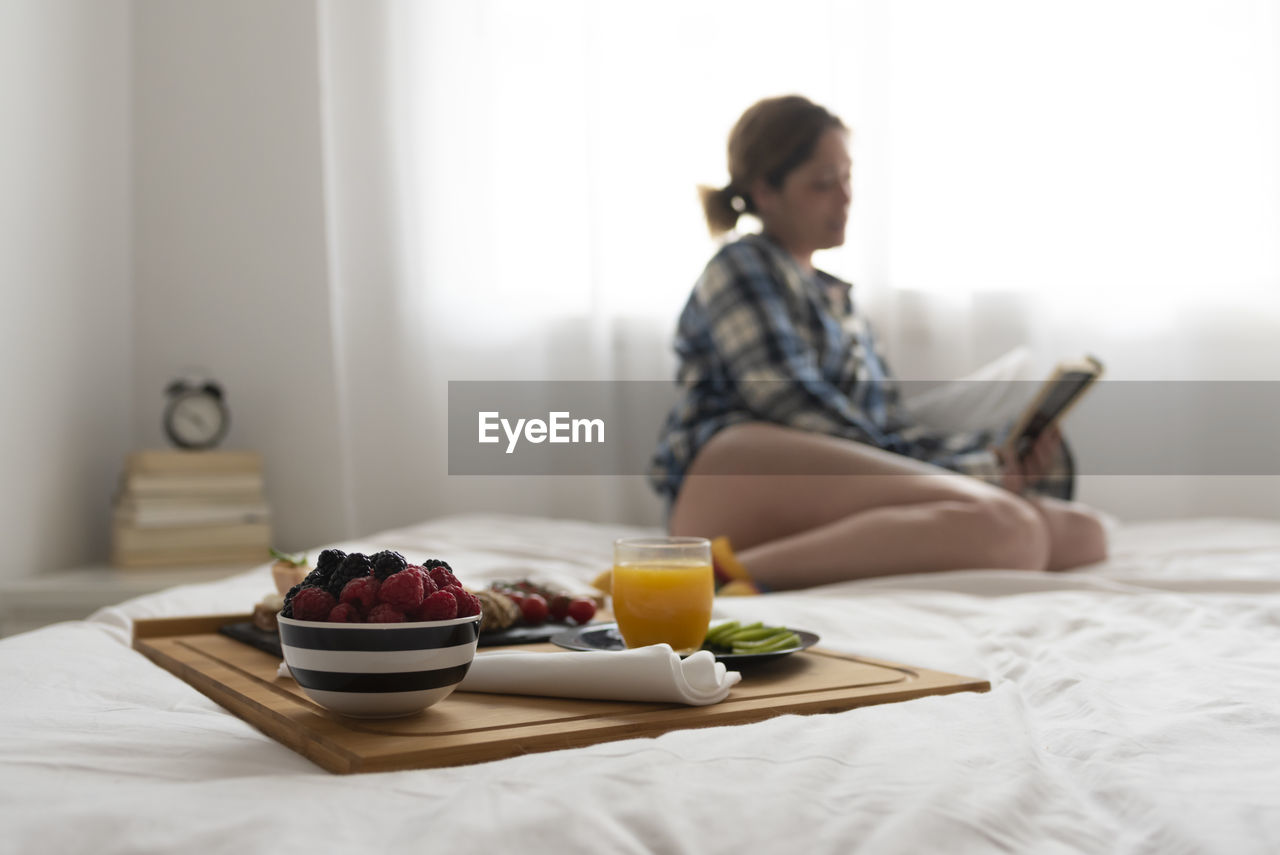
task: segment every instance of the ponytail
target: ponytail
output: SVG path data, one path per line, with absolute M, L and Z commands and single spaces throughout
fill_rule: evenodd
M 698 187 L 709 231 L 716 237 L 735 228 L 741 213 L 757 214 L 752 198 L 740 188 L 755 186 L 754 182 L 762 180 L 775 189 L 780 189 L 789 173 L 811 157 L 822 134 L 832 128 L 846 130 L 841 120 L 824 108 L 797 94 L 760 100 L 746 110 L 733 127 L 727 145 L 729 185 L 720 189 L 704 186 Z
M 746 201 L 731 183 L 720 189 L 699 185 L 698 189 L 709 231 L 714 238 L 735 228 L 741 214 L 749 209 Z

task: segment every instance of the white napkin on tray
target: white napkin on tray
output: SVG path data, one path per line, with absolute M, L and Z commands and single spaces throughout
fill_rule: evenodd
M 479 652 L 459 687 L 459 691 L 647 702 L 681 703 L 701 706 L 721 702 L 741 679 L 740 672 L 729 670 L 708 651 L 698 651 L 682 660 L 667 643 L 618 651 L 548 653 L 510 650 Z
M 619 651 L 546 653 L 503 649 L 478 652 L 458 691 L 643 702 L 680 703 L 701 706 L 721 702 L 741 679 L 740 672 L 729 670 L 708 651 L 698 651 L 682 660 L 667 643 Z M 282 661 L 277 672 L 283 677 L 290 677 L 287 664 Z

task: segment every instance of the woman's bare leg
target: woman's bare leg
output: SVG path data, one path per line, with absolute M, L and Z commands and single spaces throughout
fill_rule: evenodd
M 744 564 L 758 581 L 775 588 L 797 587 L 866 576 L 972 567 L 1043 569 L 1051 562 L 1050 526 L 1062 516 L 1055 507 L 1046 511 L 1004 490 L 969 477 L 854 442 L 755 422 L 722 430 L 702 451 L 691 466 L 671 514 L 670 529 L 674 534 L 728 535 Z
M 1047 569 L 1052 572 L 1067 570 L 1105 560 L 1107 556 L 1107 537 L 1105 528 L 1100 519 L 1091 509 L 1081 503 L 1064 501 L 1047 496 L 1032 496 L 1025 499 L 1041 514 L 1049 530 L 1051 549 Z
M 804 587 L 863 577 L 969 568 L 1044 569 L 1049 552 L 1047 530 L 1010 505 L 1002 508 L 966 501 L 944 501 L 877 508 L 783 538 L 761 543 L 736 554 L 755 580 L 772 589 Z

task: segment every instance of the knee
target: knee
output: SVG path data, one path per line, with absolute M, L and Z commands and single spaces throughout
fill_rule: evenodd
M 1049 564 L 1052 543 L 1048 526 L 1044 518 L 1030 503 L 1011 493 L 1001 491 L 978 500 L 979 512 L 983 520 L 983 535 L 987 540 L 987 550 L 992 567 L 1004 569 L 1046 570 Z
M 1106 527 L 1098 515 L 1085 506 L 1073 506 L 1064 513 L 1062 524 L 1063 532 L 1061 536 L 1066 559 L 1058 569 L 1068 569 L 1104 561 L 1108 556 L 1108 539 Z

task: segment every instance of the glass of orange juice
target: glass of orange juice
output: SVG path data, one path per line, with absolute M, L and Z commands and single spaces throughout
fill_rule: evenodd
M 628 649 L 666 642 L 678 653 L 687 653 L 699 649 L 708 630 L 714 594 L 710 541 L 700 537 L 659 537 L 655 538 L 625 538 L 615 541 L 611 591 L 613 607 L 619 630 Z

